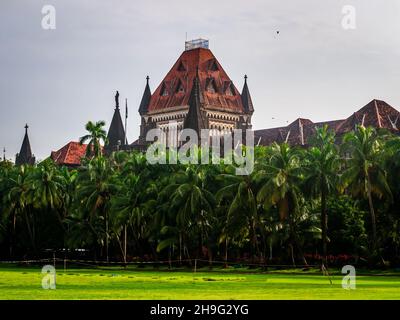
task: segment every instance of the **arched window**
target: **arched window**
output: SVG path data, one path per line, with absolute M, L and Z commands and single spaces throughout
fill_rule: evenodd
M 206 88 L 207 92 L 212 93 L 216 93 L 217 91 L 217 89 L 215 81 L 213 78 L 209 78 L 207 82 L 207 86 Z
M 229 85 L 227 88 L 226 92 L 225 92 L 227 96 L 234 96 L 234 92 L 232 86 L 233 85 Z
M 168 96 L 168 93 L 165 83 L 163 83 L 162 86 L 160 93 L 161 96 Z
M 213 60 L 210 62 L 209 69 L 211 71 L 218 71 L 219 69 L 218 65 L 216 61 L 217 60 Z
M 186 71 L 186 69 L 184 63 L 181 61 L 178 66 L 177 70 L 180 71 Z
M 180 79 L 176 88 L 176 93 L 184 93 L 185 91 L 183 84 L 181 80 Z

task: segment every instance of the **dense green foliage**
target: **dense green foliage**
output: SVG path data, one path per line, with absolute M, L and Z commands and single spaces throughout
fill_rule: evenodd
M 83 140 L 90 140 L 90 150 L 79 168 L 74 169 L 57 166 L 49 159 L 34 166 L 14 166 L 7 162 L 0 163 L 0 258 L 40 257 L 49 249 L 88 249 L 87 257 L 105 260 L 129 261 L 136 260 L 172 260 L 205 259 L 209 261 L 245 260 L 249 262 L 270 264 L 279 263 L 301 264 L 316 263 L 326 258 L 328 264 L 347 262 L 398 266 L 400 255 L 400 139 L 387 133 L 361 127 L 343 137 L 343 144 L 334 144 L 338 139 L 325 128 L 318 129 L 309 148 L 295 148 L 284 144 L 255 148 L 255 169 L 250 176 L 237 176 L 232 165 L 221 163 L 217 165 L 150 165 L 143 154 L 136 152 L 116 152 L 107 158 L 101 155 L 100 141 L 105 139 L 102 122 L 87 124 L 89 133 Z

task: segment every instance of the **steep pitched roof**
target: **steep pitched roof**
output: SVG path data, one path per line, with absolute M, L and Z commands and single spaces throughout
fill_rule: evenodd
M 206 128 L 206 124 L 201 109 L 204 104 L 204 100 L 202 92 L 201 92 L 199 75 L 197 71 L 197 74 L 193 81 L 193 84 L 189 100 L 189 110 L 184 121 L 184 128 L 189 128 L 195 130 L 200 137 L 200 130 Z
M 127 142 L 124 140 L 126 139 L 125 132 L 120 112 L 118 98 L 119 95 L 117 90 L 116 103 L 114 113 L 109 129 L 107 136 L 108 142 L 105 148 L 109 150 L 113 150 L 116 146 L 121 145 L 125 145 Z
M 140 115 L 146 114 L 148 112 L 148 108 L 150 103 L 151 97 L 151 92 L 149 84 L 149 76 L 147 76 L 146 79 L 146 84 L 144 92 L 140 103 L 139 110 L 138 110 Z
M 28 133 L 28 126 L 26 123 L 25 129 L 25 133 L 23 141 L 21 147 L 20 151 L 17 155 L 16 159 L 16 163 L 17 165 L 30 164 L 34 164 L 35 160 L 32 153 Z
M 385 128 L 392 131 L 399 132 L 400 128 L 400 112 L 395 109 L 388 104 L 384 101 L 374 99 L 362 108 L 354 113 L 341 124 L 337 129 L 337 133 L 340 134 L 350 131 L 354 129 L 356 125 L 362 125 L 366 127 L 371 126 L 377 128 Z
M 329 129 L 335 132 L 338 137 L 353 130 L 357 125 L 370 126 L 377 128 L 385 128 L 397 134 L 400 134 L 400 112 L 383 101 L 375 99 L 359 110 L 354 113 L 346 119 L 329 121 L 314 123 L 310 120 L 300 118 L 285 127 L 281 127 L 254 131 L 255 141 L 255 145 L 269 145 L 275 142 L 280 143 L 287 142 L 292 145 L 306 145 L 309 138 L 315 133 L 315 128 L 327 125 Z
M 59 165 L 74 166 L 79 166 L 83 157 L 84 157 L 86 152 L 87 144 L 82 144 L 82 145 L 78 142 L 71 141 L 63 147 L 57 151 L 52 151 L 50 156 L 53 161 Z
M 312 133 L 314 129 L 312 121 L 308 119 L 298 118 L 286 127 L 281 127 L 268 129 L 258 130 L 254 131 L 255 137 L 255 143 L 262 145 L 268 145 L 274 142 L 281 143 L 285 142 L 291 145 L 303 145 L 307 144 L 307 139 Z
M 148 111 L 152 113 L 179 106 L 188 106 L 197 67 L 199 71 L 200 89 L 203 95 L 205 108 L 214 108 L 236 112 L 244 112 L 240 93 L 234 85 L 232 85 L 232 92 L 224 92 L 224 85 L 226 82 L 233 83 L 213 54 L 209 49 L 201 48 L 184 51 L 152 95 L 149 104 Z M 215 92 L 206 90 L 206 83 L 209 84 L 211 80 L 215 86 Z M 181 86 L 183 90 L 179 90 Z
M 244 110 L 249 113 L 253 113 L 254 111 L 254 109 L 250 93 L 248 88 L 247 81 L 247 76 L 246 74 L 244 78 L 245 80 L 244 85 L 242 91 L 241 97 Z

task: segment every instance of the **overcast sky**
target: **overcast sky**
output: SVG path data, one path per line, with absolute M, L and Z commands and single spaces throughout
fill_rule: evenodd
M 130 110 L 128 125 L 128 139 L 130 143 L 138 137 L 140 119 L 137 111 L 144 88 L 146 75 L 150 76 L 151 90 L 155 89 L 183 50 L 186 31 L 189 39 L 201 36 L 210 39 L 210 48 L 238 88 L 242 89 L 244 73 L 248 75 L 248 82 L 255 109 L 252 126 L 256 129 L 285 125 L 299 117 L 319 121 L 346 118 L 374 98 L 383 99 L 400 111 L 400 0 L 394 0 L 290 0 L 249 1 L 219 0 L 185 0 L 151 1 L 121 0 L 117 1 L 71 0 L 0 0 L 0 147 L 7 147 L 7 158 L 13 158 L 20 148 L 24 132 L 24 125 L 28 121 L 32 149 L 37 158 L 42 159 L 72 140 L 76 141 L 85 134 L 84 125 L 88 120 L 107 120 L 107 130 L 113 114 L 115 90 L 119 90 L 121 102 L 127 97 Z M 42 30 L 42 7 L 47 4 L 53 5 L 56 10 L 56 30 Z M 353 5 L 356 10 L 356 30 L 346 30 L 342 28 L 343 5 Z

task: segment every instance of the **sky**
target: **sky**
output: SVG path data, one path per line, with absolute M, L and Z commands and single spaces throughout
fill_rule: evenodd
M 287 125 L 299 117 L 320 121 L 346 118 L 374 98 L 382 99 L 400 111 L 400 1 L 396 0 L 245 0 L 204 0 L 200 1 L 184 0 L 152 1 L 120 0 L 0 0 L 0 148 L 6 147 L 6 157 L 13 160 L 22 143 L 25 123 L 29 123 L 29 133 L 32 149 L 37 159 L 44 159 L 70 141 L 76 141 L 85 134 L 84 124 L 88 121 L 105 120 L 108 127 L 113 115 L 115 90 L 119 90 L 121 102 L 128 98 L 129 114 L 127 136 L 131 143 L 139 136 L 140 117 L 137 111 L 149 74 L 152 93 L 183 51 L 185 39 L 206 38 L 210 40 L 210 48 L 240 91 L 246 74 L 254 105 L 253 128 L 260 129 Z M 56 11 L 56 29 L 48 30 L 42 28 L 43 5 L 52 5 Z M 342 11 L 346 4 L 355 8 L 355 29 L 344 29 L 342 23 L 346 15 Z

